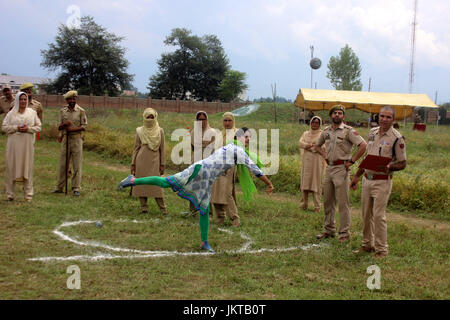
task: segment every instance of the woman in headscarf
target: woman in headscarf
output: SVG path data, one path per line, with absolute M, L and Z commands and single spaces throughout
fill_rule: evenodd
M 322 121 L 320 117 L 315 116 L 310 119 L 310 130 L 303 133 L 298 143 L 300 153 L 302 157 L 301 184 L 300 188 L 302 193 L 301 208 L 306 210 L 308 206 L 308 196 L 311 192 L 313 199 L 315 212 L 320 212 L 320 198 L 322 191 L 322 178 L 326 163 L 322 156 L 314 150 L 313 145 L 320 135 L 322 131 L 320 128 Z
M 192 163 L 199 161 L 206 158 L 214 152 L 216 142 L 215 137 L 217 133 L 214 129 L 210 127 L 207 113 L 204 111 L 197 111 L 195 118 L 196 123 L 190 133 L 191 138 L 192 156 Z M 197 211 L 191 202 L 188 210 L 190 212 L 183 212 L 184 215 L 196 215 Z
M 15 182 L 23 182 L 24 186 L 25 201 L 31 202 L 33 195 L 33 178 L 34 150 L 35 134 L 41 131 L 41 122 L 36 112 L 32 108 L 27 108 L 28 104 L 28 96 L 23 92 L 19 92 L 15 97 L 13 109 L 7 114 L 2 123 L 2 130 L 7 134 L 6 155 L 6 163 L 5 184 L 7 200 L 11 201 L 14 200 L 14 192 Z
M 158 115 L 157 111 L 151 108 L 146 108 L 143 113 L 143 126 L 137 128 L 133 153 L 132 158 L 131 173 L 137 177 L 158 176 L 164 174 L 165 160 L 165 137 L 163 128 L 160 127 L 158 121 Z M 141 205 L 141 213 L 148 213 L 147 198 L 152 197 L 154 198 L 163 216 L 167 214 L 164 199 L 164 194 L 162 189 L 154 186 L 137 186 L 132 189 L 132 195 L 139 198 Z
M 194 129 L 190 132 L 191 138 L 191 144 L 193 152 L 194 162 L 201 160 L 206 158 L 214 152 L 215 148 L 215 137 L 217 133 L 214 129 L 210 127 L 207 113 L 204 111 L 197 111 L 195 118 L 197 123 L 194 125 Z M 201 127 L 201 132 L 199 131 Z M 201 154 L 199 153 L 201 149 Z
M 229 216 L 233 226 L 238 227 L 240 224 L 240 220 L 236 203 L 235 188 L 235 183 L 237 172 L 235 167 L 233 167 L 228 170 L 215 181 L 212 188 L 211 202 L 214 208 L 216 215 L 218 224 L 223 224 L 225 219 L 225 215 Z M 217 147 L 220 147 L 226 145 L 226 141 L 232 140 L 237 130 L 235 126 L 235 118 L 232 112 L 225 112 L 222 117 L 223 123 L 222 138 L 223 144 Z
M 119 183 L 118 189 L 119 191 L 126 187 L 141 185 L 156 185 L 162 188 L 167 188 L 169 187 L 181 197 L 188 200 L 194 205 L 195 209 L 200 211 L 199 220 L 201 235 L 201 249 L 214 252 L 208 242 L 209 216 L 210 201 L 212 185 L 214 181 L 232 167 L 237 166 L 238 175 L 245 201 L 249 202 L 253 194 L 257 191 L 250 174 L 249 169 L 253 174 L 267 184 L 266 192 L 270 195 L 274 189 L 272 184 L 269 179 L 265 176 L 258 165 L 261 166 L 256 156 L 249 152 L 244 146 L 245 138 L 243 130 L 238 130 L 234 141 L 219 149 L 207 158 L 196 162 L 181 172 L 165 178 L 156 176 L 141 178 L 136 178 L 132 175 L 130 175 Z

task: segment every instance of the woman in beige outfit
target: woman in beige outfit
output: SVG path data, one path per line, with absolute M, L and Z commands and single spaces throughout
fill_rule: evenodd
M 300 152 L 302 156 L 301 186 L 300 187 L 302 194 L 302 198 L 301 205 L 302 209 L 306 210 L 308 206 L 308 196 L 311 192 L 313 199 L 315 212 L 320 212 L 320 198 L 322 191 L 322 178 L 326 163 L 322 156 L 314 150 L 313 145 L 320 135 L 322 131 L 320 128 L 322 121 L 320 117 L 314 116 L 310 122 L 310 126 L 311 130 L 304 132 L 298 143 Z
M 235 166 L 228 170 L 215 181 L 212 187 L 211 202 L 214 208 L 216 215 L 218 224 L 223 224 L 225 219 L 226 214 L 232 222 L 232 225 L 236 227 L 240 226 L 240 219 L 237 208 L 235 190 L 235 182 L 237 175 L 237 167 Z M 225 112 L 222 118 L 223 120 L 223 126 L 222 135 L 223 145 L 219 145 L 220 148 L 229 142 L 234 140 L 234 136 L 237 130 L 235 126 L 235 119 L 233 113 L 229 112 Z
M 23 92 L 19 92 L 16 96 L 13 109 L 5 116 L 2 125 L 2 130 L 7 134 L 6 155 L 6 163 L 5 184 L 7 200 L 11 201 L 14 200 L 14 192 L 15 182 L 23 182 L 23 188 L 26 201 L 31 201 L 33 194 L 33 178 L 34 150 L 35 134 L 41 131 L 41 122 L 38 117 L 36 111 L 28 107 L 28 96 Z
M 195 116 L 194 130 L 193 128 L 190 133 L 191 138 L 192 156 L 192 163 L 202 160 L 210 156 L 215 151 L 217 142 L 215 138 L 217 134 L 218 134 L 216 130 L 210 127 L 207 113 L 204 111 L 198 111 Z M 185 211 L 181 213 L 186 216 L 196 216 L 197 211 L 192 203 L 190 202 L 189 212 Z M 212 210 L 210 210 L 210 214 L 212 214 Z
M 159 127 L 157 119 L 158 115 L 157 111 L 151 108 L 146 108 L 143 114 L 143 126 L 137 128 L 135 142 L 132 159 L 131 173 L 137 177 L 156 176 L 164 175 L 165 159 L 165 137 L 163 128 Z M 141 205 L 141 213 L 148 213 L 147 197 L 153 197 L 163 215 L 167 215 L 164 199 L 163 189 L 156 186 L 150 186 L 145 185 L 132 187 L 132 196 L 139 197 Z

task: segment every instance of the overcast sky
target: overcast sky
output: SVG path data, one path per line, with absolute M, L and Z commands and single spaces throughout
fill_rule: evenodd
M 95 21 L 115 34 L 126 38 L 122 44 L 127 48 L 126 57 L 130 62 L 129 72 L 135 75 L 134 85 L 142 92 L 149 92 L 146 88 L 150 76 L 156 73 L 158 60 L 162 52 L 171 51 L 162 43 L 173 28 L 187 28 L 197 35 L 214 34 L 220 39 L 233 69 L 247 73 L 248 95 L 250 99 L 271 96 L 271 84 L 276 83 L 278 95 L 294 100 L 300 88 L 311 88 L 309 60 L 311 55 L 310 45 L 314 45 L 314 56 L 322 59 L 322 67 L 313 74 L 313 85 L 320 89 L 332 89 L 330 82 L 326 77 L 327 65 L 331 56 L 336 56 L 345 44 L 349 44 L 359 58 L 362 68 L 363 91 L 368 91 L 369 78 L 371 78 L 371 91 L 408 93 L 413 10 L 414 0 L 257 0 L 197 1 L 150 0 L 146 1 L 130 0 L 60 1 L 0 0 L 1 8 L 0 27 L 2 31 L 0 71 L 13 75 L 50 77 L 55 76 L 40 66 L 42 58 L 40 52 L 53 42 L 59 25 L 69 23 L 74 12 L 67 12 L 71 5 L 77 6 L 83 15 L 93 16 Z M 436 91 L 438 104 L 450 101 L 450 0 L 418 0 L 416 39 L 415 70 L 413 93 L 426 93 L 434 102 Z

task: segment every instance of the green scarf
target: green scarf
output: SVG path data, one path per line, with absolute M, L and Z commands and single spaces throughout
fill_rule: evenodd
M 237 172 L 240 185 L 243 192 L 244 198 L 247 203 L 251 200 L 253 194 L 257 192 L 257 190 L 249 171 L 247 167 L 243 164 L 237 164 Z M 260 169 L 264 166 L 260 161 L 259 157 L 254 153 L 247 150 L 242 142 L 237 140 L 234 140 L 226 143 L 233 143 L 236 145 L 241 146 L 252 161 L 256 163 L 256 164 Z

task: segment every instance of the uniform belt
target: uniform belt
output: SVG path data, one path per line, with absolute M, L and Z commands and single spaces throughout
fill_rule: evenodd
M 344 163 L 348 160 L 338 160 L 332 161 L 326 160 L 327 164 L 331 166 L 341 165 L 342 164 L 346 164 Z
M 370 180 L 385 180 L 392 179 L 392 175 L 376 175 L 364 173 L 364 177 L 365 177 Z

